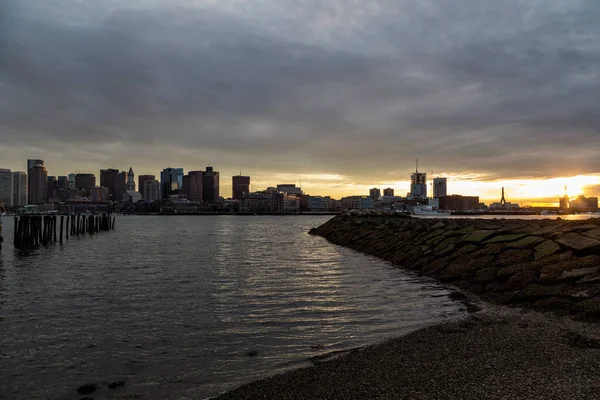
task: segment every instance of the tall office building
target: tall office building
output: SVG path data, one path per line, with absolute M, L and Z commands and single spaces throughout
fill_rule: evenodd
M 85 191 L 86 196 L 90 196 L 90 189 L 96 186 L 96 179 L 93 174 L 85 173 L 77 173 L 75 180 L 75 185 L 76 189 Z
M 240 200 L 242 199 L 244 193 L 250 193 L 250 176 L 245 176 L 240 175 L 232 177 L 232 198 Z
M 178 168 L 174 169 L 177 171 L 177 180 L 178 182 L 179 188 L 180 190 L 183 186 L 183 177 L 185 176 L 184 173 L 184 169 L 182 168 Z
M 143 195 L 144 190 L 145 182 L 149 180 L 156 180 L 155 175 L 139 175 L 138 178 L 138 189 Z M 145 197 L 144 200 L 146 200 Z
M 369 192 L 369 196 L 373 201 L 377 201 L 381 196 L 381 192 L 379 188 L 371 188 Z
M 111 201 L 117 202 L 121 202 L 126 191 L 127 173 L 123 171 L 121 172 L 117 169 L 104 169 L 100 171 L 100 186 L 108 188 L 108 196 Z
M 179 176 L 179 169 L 169 167 L 164 169 L 161 173 L 161 195 L 163 200 L 168 200 L 171 195 L 178 194 L 180 189 L 183 184 L 183 176 L 180 185 Z
M 58 181 L 56 177 L 57 176 L 48 176 L 47 179 L 47 187 L 46 192 L 47 198 L 46 202 L 49 199 L 56 199 L 58 196 Z
M 39 164 L 44 165 L 44 160 L 34 159 L 28 159 L 27 162 L 27 170 L 31 169 L 32 168 L 36 165 Z
M 383 190 L 383 194 L 384 196 L 388 196 L 393 197 L 394 195 L 394 189 L 392 188 L 387 188 Z
M 31 183 L 32 178 L 31 169 L 33 169 L 37 164 L 44 166 L 44 160 L 34 159 L 28 159 L 27 162 L 27 167 L 28 185 L 27 183 L 28 191 L 28 204 L 36 204 L 32 202 L 32 181 Z M 36 188 L 36 195 L 38 191 L 39 192 L 38 188 Z M 44 184 L 45 186 L 45 181 Z M 41 203 L 36 203 L 39 204 Z
M 202 192 L 203 194 L 203 183 L 204 171 L 191 171 L 184 177 L 183 186 L 182 188 L 184 193 L 189 201 L 199 202 L 203 202 Z
M 17 171 L 12 173 L 13 175 L 13 206 L 23 206 L 27 204 L 28 198 L 27 193 L 28 181 L 26 172 Z
M 68 175 L 68 189 L 70 190 L 75 189 L 75 180 L 76 174 L 74 173 L 72 173 Z
M 213 170 L 213 167 L 207 166 L 203 176 L 202 195 L 203 201 L 207 203 L 212 205 L 216 204 L 218 200 L 220 195 L 219 172 Z
M 438 198 L 447 196 L 447 178 L 442 178 L 438 177 L 433 179 L 433 196 L 434 198 Z
M 58 176 L 57 183 L 57 196 L 61 201 L 65 201 L 67 199 L 67 195 L 69 191 L 69 181 L 67 176 Z
M 32 167 L 29 171 L 28 177 L 29 185 L 28 193 L 29 199 L 29 204 L 44 204 L 47 199 L 47 170 L 42 164 L 38 163 Z
M 0 169 L 0 201 L 4 203 L 5 206 L 13 206 L 13 175 L 10 169 Z
M 156 180 L 145 180 L 143 190 L 143 199 L 148 202 L 161 201 L 161 192 L 160 194 L 161 184 Z

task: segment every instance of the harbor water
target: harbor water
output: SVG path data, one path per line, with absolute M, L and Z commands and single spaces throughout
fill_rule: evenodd
M 248 382 L 290 369 L 311 365 L 311 359 L 371 344 L 433 324 L 463 316 L 463 305 L 448 299 L 449 289 L 427 279 L 416 277 L 378 259 L 330 244 L 323 239 L 306 233 L 331 217 L 317 216 L 171 216 L 118 216 L 115 231 L 66 240 L 63 246 L 53 245 L 23 255 L 12 248 L 12 217 L 3 217 L 5 242 L 0 257 L 0 399 L 81 399 L 77 389 L 86 384 L 97 386 L 92 398 L 203 399 Z

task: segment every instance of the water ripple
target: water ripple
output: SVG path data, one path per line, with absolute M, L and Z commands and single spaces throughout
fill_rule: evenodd
M 332 354 L 372 343 L 460 315 L 459 306 L 447 299 L 447 290 L 433 282 L 409 275 L 378 259 L 329 244 L 321 238 L 305 234 L 309 229 L 324 222 L 326 217 L 125 217 L 117 219 L 117 231 L 67 241 L 64 247 L 51 246 L 22 257 L 8 246 L 12 238 L 8 236 L 0 257 L 0 323 L 3 339 L 0 343 L 0 394 L 12 399 L 79 398 L 75 390 L 82 384 L 94 382 L 100 384 L 98 395 L 108 399 L 120 394 L 138 394 L 148 398 L 203 398 L 243 383 Z M 126 380 L 124 393 L 106 390 L 107 382 Z M 3 232 L 13 233 L 10 219 Z

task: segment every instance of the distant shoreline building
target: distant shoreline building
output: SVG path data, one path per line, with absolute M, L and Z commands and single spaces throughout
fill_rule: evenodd
M 180 189 L 183 184 L 183 176 L 180 185 L 179 176 L 179 172 L 183 170 L 180 168 L 174 168 L 168 167 L 162 170 L 160 177 L 161 187 L 161 195 L 163 200 L 168 200 L 171 195 L 179 194 Z
M 217 204 L 220 196 L 220 181 L 219 172 L 215 171 L 212 166 L 207 166 L 205 171 L 203 175 L 202 194 L 202 198 L 204 202 L 208 204 L 213 205 Z
M 381 190 L 378 188 L 373 188 L 369 190 L 369 195 L 374 202 L 378 200 L 381 196 Z
M 203 201 L 203 188 L 204 172 L 200 170 L 196 171 L 189 171 L 187 175 L 184 176 L 183 185 L 183 192 L 184 194 L 190 202 L 197 202 L 199 203 Z
M 75 179 L 75 188 L 81 190 L 85 192 L 86 196 L 89 196 L 91 188 L 96 186 L 96 179 L 94 175 L 90 173 L 77 173 Z
M 457 211 L 479 210 L 479 196 L 472 196 L 452 195 L 448 196 L 439 197 L 439 206 L 438 206 L 440 210 Z
M 26 172 L 17 171 L 13 173 L 13 206 L 23 206 L 27 204 L 28 198 L 28 190 L 27 192 L 28 180 Z
M 438 177 L 433 179 L 433 196 L 434 198 L 438 198 L 447 196 L 447 178 L 443 177 Z
M 38 163 L 32 167 L 29 171 L 29 204 L 34 205 L 41 205 L 46 203 L 47 199 L 47 171 L 44 165 Z
M 250 176 L 242 176 L 241 174 L 237 176 L 232 176 L 232 198 L 240 201 L 245 193 L 250 193 Z
M 389 197 L 393 197 L 395 192 L 393 188 L 387 188 L 383 190 L 383 196 Z
M 426 173 L 418 173 L 418 160 L 417 158 L 416 168 L 415 172 L 411 174 L 410 179 L 411 177 L 410 197 L 415 198 L 427 198 L 427 177 Z
M 155 175 L 139 175 L 138 178 L 138 190 L 142 193 L 144 193 L 145 182 L 149 180 L 156 180 L 156 179 Z M 145 197 L 144 200 L 146 200 Z
M 162 197 L 160 191 L 161 187 L 161 183 L 157 180 L 145 180 L 143 190 L 143 200 L 149 202 L 160 201 Z
M 41 165 L 44 166 L 44 160 L 36 159 L 27 159 L 27 170 L 28 182 L 27 186 L 28 198 L 27 204 L 44 204 L 45 200 L 40 203 L 33 202 L 33 195 L 35 191 L 36 197 L 40 191 L 40 187 L 34 187 L 32 180 L 33 178 L 33 173 L 32 169 L 37 165 Z M 46 179 L 44 179 L 44 188 L 46 185 Z M 40 200 L 37 197 L 36 200 Z M 39 185 L 39 182 L 36 183 Z
M 13 189 L 14 185 L 13 180 L 13 174 L 10 169 L 0 169 L 0 202 L 4 202 L 5 206 L 13 206 Z

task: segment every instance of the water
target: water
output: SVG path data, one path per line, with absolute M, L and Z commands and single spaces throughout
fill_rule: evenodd
M 116 230 L 66 242 L 22 257 L 12 249 L 12 217 L 4 217 L 5 244 L 0 254 L 0 399 L 80 398 L 75 389 L 88 382 L 100 385 L 93 398 L 112 398 L 118 395 L 141 395 L 144 399 L 187 398 L 202 399 L 247 382 L 291 368 L 306 366 L 311 357 L 374 343 L 427 325 L 462 316 L 461 305 L 447 299 L 448 290 L 429 280 L 412 276 L 381 260 L 330 244 L 322 238 L 308 235 L 307 231 L 331 218 L 320 216 L 284 217 L 232 217 L 228 216 L 174 217 L 127 216 L 117 218 Z M 125 380 L 124 390 L 108 390 L 108 382 Z

